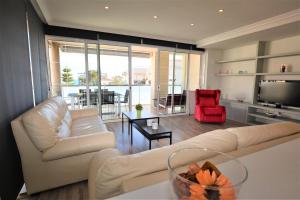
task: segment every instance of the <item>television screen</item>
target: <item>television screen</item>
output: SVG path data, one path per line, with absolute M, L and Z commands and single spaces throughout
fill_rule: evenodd
M 258 99 L 259 102 L 263 102 L 271 104 L 278 104 L 288 106 L 296 107 L 300 107 L 300 81 L 280 81 L 262 80 L 260 83 Z

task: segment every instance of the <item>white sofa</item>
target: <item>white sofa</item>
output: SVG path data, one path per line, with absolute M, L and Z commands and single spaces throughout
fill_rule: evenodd
M 23 172 L 27 193 L 30 194 L 72 183 L 84 180 L 88 178 L 88 169 L 89 163 L 94 154 L 100 150 L 107 148 L 111 148 L 115 147 L 115 138 L 114 133 L 108 131 L 105 125 L 98 115 L 97 110 L 92 109 L 69 111 L 65 101 L 60 97 L 54 97 L 45 101 L 34 108 L 26 112 L 20 116 L 11 123 L 15 139 L 17 144 L 21 159 Z
M 223 130 L 217 130 L 206 133 L 172 145 L 135 154 L 129 155 L 124 155 L 116 149 L 109 149 L 103 150 L 96 154 L 91 163 L 89 175 L 89 199 L 102 199 L 107 198 L 144 187 L 168 179 L 167 164 L 167 159 L 170 153 L 178 149 L 189 147 L 200 147 L 214 149 L 218 151 L 225 152 L 237 157 L 255 152 L 296 138 L 300 137 L 300 124 L 288 122 L 256 126 L 251 126 L 236 128 L 231 128 Z M 209 158 L 217 164 L 222 162 L 212 155 L 204 155 L 200 158 Z M 187 161 L 190 160 L 187 156 Z

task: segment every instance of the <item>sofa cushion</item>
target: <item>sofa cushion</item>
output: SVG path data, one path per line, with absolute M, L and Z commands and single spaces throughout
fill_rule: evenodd
M 64 121 L 63 120 L 61 124 L 58 128 L 57 134 L 58 138 L 66 138 L 71 136 L 71 130 L 69 125 Z
M 203 110 L 205 115 L 222 115 L 224 111 L 225 110 L 223 106 L 217 106 L 213 107 L 204 107 Z
M 92 152 L 96 152 L 103 149 L 115 147 L 115 138 L 114 133 L 110 132 L 106 131 L 108 132 L 102 132 L 102 134 L 96 134 L 98 133 L 92 134 L 65 138 L 61 139 L 52 147 L 43 152 L 42 158 L 46 161 L 54 160 L 68 157 L 75 156 Z
M 62 121 L 65 122 L 71 129 L 72 123 L 72 118 L 71 114 L 69 110 L 68 109 L 65 113 L 65 115 Z
M 109 159 L 100 166 L 98 167 L 98 171 L 93 174 L 98 182 L 95 189 L 96 190 L 97 198 L 107 198 L 113 195 L 117 195 L 120 191 L 120 187 L 123 181 L 135 177 L 156 172 L 167 169 L 167 165 L 166 163 L 168 158 L 171 153 L 179 149 L 186 148 L 198 147 L 214 149 L 218 151 L 227 152 L 236 150 L 237 146 L 236 136 L 224 130 L 216 130 L 209 133 L 203 134 L 181 142 L 168 146 L 131 155 L 123 156 L 119 156 Z M 204 154 L 190 155 L 182 159 L 180 164 L 186 164 L 197 158 L 199 160 L 214 156 L 216 154 L 208 153 L 202 153 Z
M 202 106 L 207 107 L 211 107 L 216 105 L 215 98 L 211 97 L 199 97 L 199 105 Z
M 254 126 L 241 127 L 237 128 L 230 128 L 225 130 L 236 135 L 238 143 L 238 147 L 240 148 L 249 146 L 265 142 L 274 139 L 290 135 L 297 133 L 300 133 L 300 124 L 291 122 L 280 122 L 282 123 L 277 123 L 264 125 Z
M 58 127 L 60 126 L 61 122 L 60 118 L 56 112 L 55 107 L 56 107 L 54 103 L 50 100 L 48 100 L 33 109 L 24 114 L 23 118 L 22 118 L 24 126 L 27 131 L 28 135 L 32 141 L 35 146 L 41 151 L 43 151 L 52 146 L 56 143 L 57 139 L 57 135 Z
M 86 135 L 89 134 L 105 132 L 107 131 L 106 125 L 103 122 L 98 115 L 94 115 L 96 116 L 82 117 L 81 117 L 72 121 L 72 123 L 71 132 L 72 136 Z

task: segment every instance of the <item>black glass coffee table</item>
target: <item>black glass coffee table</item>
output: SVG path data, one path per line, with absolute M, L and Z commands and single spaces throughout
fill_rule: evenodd
M 122 112 L 122 132 L 124 132 L 124 118 L 125 116 L 128 120 L 128 133 L 131 137 L 131 146 L 133 142 L 132 129 L 133 123 L 138 121 L 142 121 L 146 122 L 147 120 L 152 119 L 157 120 L 157 121 L 159 125 L 159 116 L 156 114 L 150 112 L 144 111 L 142 111 L 140 116 L 137 115 L 136 111 L 131 111 L 127 112 Z M 159 126 L 160 128 L 160 125 Z
M 151 149 L 151 141 L 153 140 L 157 140 L 165 138 L 169 138 L 170 140 L 170 146 L 172 143 L 172 131 L 169 129 L 161 125 L 158 125 L 158 129 L 152 129 L 152 126 L 147 126 L 147 120 L 137 120 L 139 121 L 135 121 L 132 123 L 135 128 L 146 138 L 148 139 L 149 143 L 149 149 Z

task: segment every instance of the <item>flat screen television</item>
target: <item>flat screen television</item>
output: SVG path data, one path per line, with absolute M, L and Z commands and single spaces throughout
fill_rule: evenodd
M 258 98 L 258 102 L 277 105 L 275 106 L 278 107 L 285 106 L 296 107 L 300 107 L 300 81 L 292 80 L 279 81 L 277 80 L 262 80 L 259 85 Z

